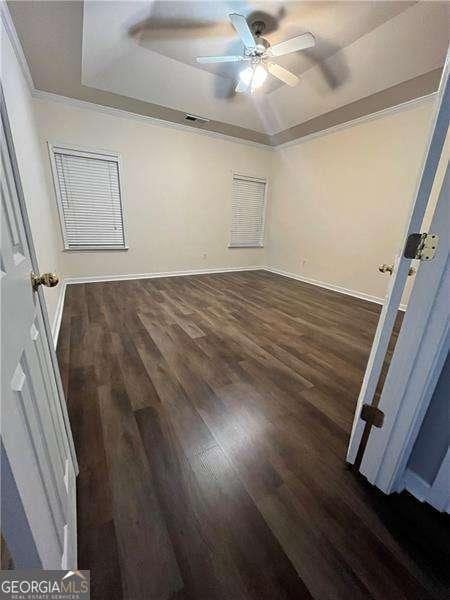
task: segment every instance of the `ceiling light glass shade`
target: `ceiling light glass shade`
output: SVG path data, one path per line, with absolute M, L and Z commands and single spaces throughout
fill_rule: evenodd
M 247 86 L 249 86 L 253 76 L 253 71 L 252 67 L 247 67 L 239 73 L 239 76 L 243 83 Z
M 265 68 L 260 64 L 255 67 L 255 69 L 253 74 L 252 85 L 252 91 L 262 86 L 267 77 L 267 72 Z

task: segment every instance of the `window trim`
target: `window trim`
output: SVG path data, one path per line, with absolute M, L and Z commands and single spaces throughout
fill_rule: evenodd
M 230 232 L 230 241 L 228 245 L 228 249 L 247 249 L 264 248 L 265 244 L 267 202 L 269 182 L 269 178 L 232 170 L 231 187 L 231 198 L 232 200 L 233 188 L 233 183 L 235 179 L 241 179 L 259 182 L 265 184 L 263 207 L 262 239 L 262 244 L 251 245 L 231 244 L 231 231 L 233 215 L 232 206 L 231 209 L 231 218 L 229 230 Z
M 54 190 L 60 223 L 63 246 L 63 251 L 68 252 L 93 251 L 101 252 L 104 251 L 127 251 L 129 248 L 128 244 L 127 227 L 125 206 L 122 161 L 121 154 L 107 150 L 84 147 L 70 144 L 53 142 L 47 141 Z M 119 184 L 119 190 L 123 232 L 123 245 L 107 245 L 103 246 L 93 245 L 86 245 L 74 247 L 68 246 L 64 214 L 58 179 L 55 156 L 55 150 L 60 149 L 64 150 L 66 154 L 109 161 L 113 160 L 117 163 Z

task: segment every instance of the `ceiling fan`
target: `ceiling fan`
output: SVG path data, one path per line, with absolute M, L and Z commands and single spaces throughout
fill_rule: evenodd
M 250 64 L 239 73 L 239 81 L 234 91 L 242 93 L 249 90 L 252 94 L 262 86 L 267 77 L 268 73 L 290 86 L 295 86 L 300 81 L 297 76 L 278 64 L 271 62 L 271 58 L 285 55 L 290 53 L 309 48 L 315 46 L 315 37 L 309 32 L 271 46 L 269 42 L 261 37 L 266 25 L 261 21 L 255 21 L 250 29 L 245 17 L 239 14 L 234 13 L 229 15 L 230 21 L 244 44 L 244 51 L 242 55 L 232 55 L 197 57 L 197 62 L 203 64 L 234 62 L 244 62 Z

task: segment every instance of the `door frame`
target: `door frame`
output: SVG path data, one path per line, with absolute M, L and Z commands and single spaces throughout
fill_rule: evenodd
M 63 417 L 64 426 L 66 433 L 75 476 L 79 474 L 79 469 L 68 414 L 66 401 L 57 359 L 51 327 L 49 320 L 44 294 L 41 286 L 37 289 L 38 309 L 43 318 L 46 347 L 48 348 L 52 370 L 54 375 L 58 393 L 58 398 Z M 25 233 L 32 268 L 35 273 L 40 272 L 34 245 L 32 233 L 27 211 L 25 199 L 21 182 L 21 178 L 16 156 L 14 143 L 2 84 L 0 80 L 0 111 L 4 125 L 6 141 L 10 157 L 13 174 L 16 184 L 17 193 L 21 215 Z
M 435 258 L 429 262 L 420 264 L 381 396 L 379 407 L 385 414 L 383 428 L 372 428 L 361 464 L 360 471 L 368 480 L 386 493 L 399 492 L 405 489 L 405 472 L 409 458 L 445 361 L 450 324 L 450 237 L 447 232 L 450 221 L 450 166 L 448 158 L 444 157 L 444 175 L 435 212 L 430 227 L 430 232 L 440 235 Z

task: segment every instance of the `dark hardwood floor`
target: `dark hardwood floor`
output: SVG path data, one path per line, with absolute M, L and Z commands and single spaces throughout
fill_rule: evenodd
M 261 271 L 248 272 L 68 286 L 58 352 L 79 461 L 78 494 L 79 567 L 91 570 L 92 598 L 144 600 L 339 599 L 420 600 L 445 597 L 448 580 L 448 519 L 406 494 L 385 497 L 346 467 L 344 460 L 354 408 L 378 316 L 379 306 Z

